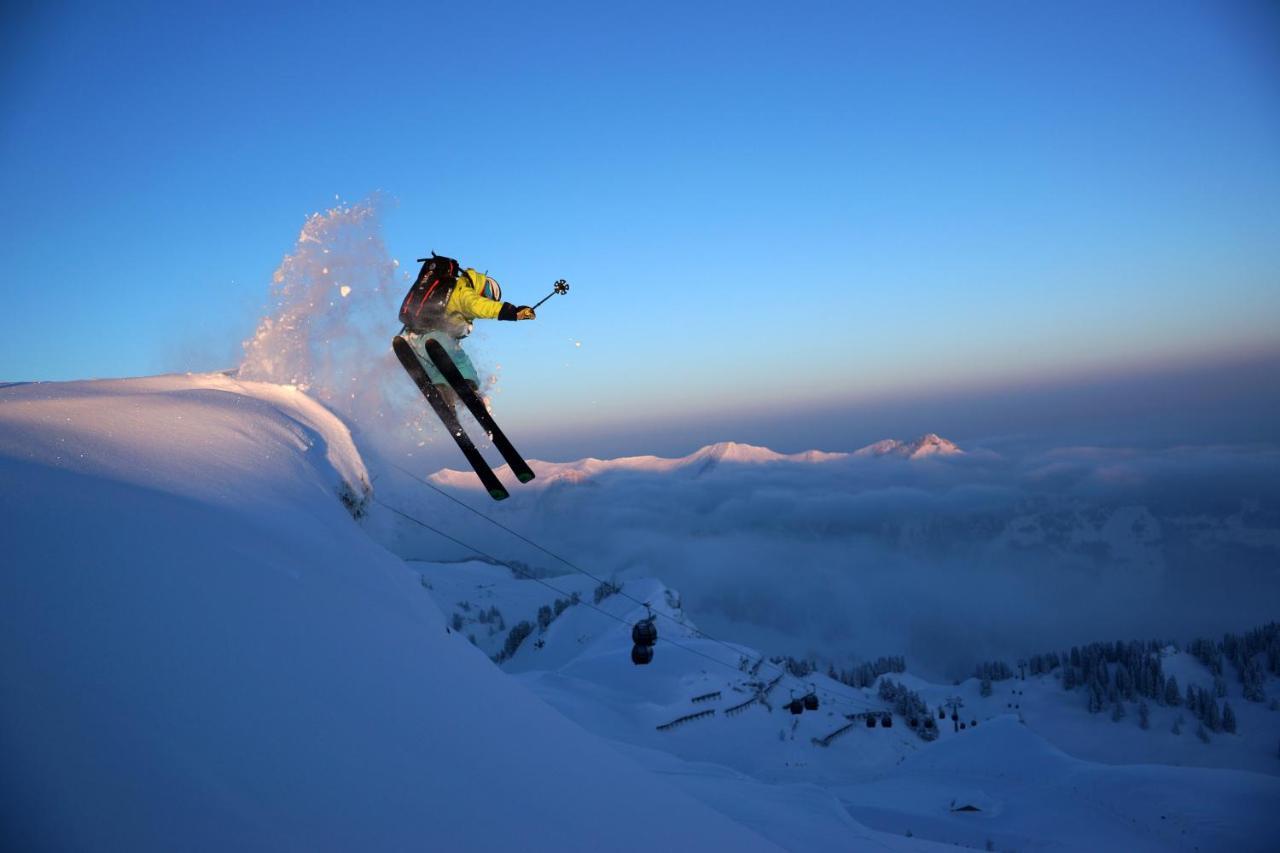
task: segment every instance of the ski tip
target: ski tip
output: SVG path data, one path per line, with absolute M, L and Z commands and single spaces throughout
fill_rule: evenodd
M 509 493 L 503 488 L 492 488 L 487 491 L 494 500 L 498 501 L 506 499 L 509 497 Z
M 535 478 L 535 474 L 531 471 L 524 472 L 517 473 L 517 479 L 522 483 L 527 483 L 531 481 Z

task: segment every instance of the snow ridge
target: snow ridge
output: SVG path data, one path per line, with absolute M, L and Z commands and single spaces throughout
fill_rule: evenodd
M 766 447 L 731 441 L 724 441 L 705 446 L 683 457 L 669 458 L 647 455 L 602 460 L 592 457 L 568 462 L 528 461 L 537 476 L 531 485 L 544 487 L 555 484 L 585 484 L 598 475 L 617 471 L 660 473 L 687 471 L 696 476 L 708 474 L 723 465 L 808 464 L 819 464 L 864 457 L 895 456 L 910 460 L 960 455 L 964 453 L 956 444 L 932 432 L 908 442 L 896 439 L 882 440 L 852 453 L 811 450 L 790 454 L 783 454 Z M 432 476 L 432 480 L 440 484 L 468 488 L 478 488 L 474 474 L 469 471 L 443 469 Z

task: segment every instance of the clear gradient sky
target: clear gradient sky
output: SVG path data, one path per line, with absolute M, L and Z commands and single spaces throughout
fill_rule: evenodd
M 493 329 L 478 344 L 502 367 L 503 410 L 530 429 L 657 419 L 685 410 L 705 419 L 762 406 L 801 405 L 1129 372 L 1280 351 L 1280 11 L 1270 2 L 940 3 L 131 3 L 19 3 L 0 12 L 0 379 L 62 379 L 230 367 L 266 303 L 271 275 L 308 213 L 381 190 L 397 202 L 385 213 L 386 242 L 401 261 L 434 249 L 495 273 L 514 302 L 534 302 L 565 276 L 575 289 L 520 328 Z

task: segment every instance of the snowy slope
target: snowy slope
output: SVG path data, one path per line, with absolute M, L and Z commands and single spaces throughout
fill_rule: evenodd
M 0 822 L 5 850 L 129 850 L 650 849 L 672 843 L 706 848 L 769 849 L 771 844 L 656 777 L 539 701 L 446 626 L 417 576 L 363 533 L 337 495 L 359 502 L 366 474 L 344 425 L 295 390 L 214 375 L 0 388 L 0 552 L 5 556 L 0 581 Z
M 1087 711 L 1081 692 L 1066 692 L 1053 676 L 995 682 L 991 696 L 982 697 L 977 680 L 941 685 L 907 674 L 890 676 L 917 691 L 932 708 L 955 697 L 964 720 L 979 723 L 958 731 L 946 721 L 933 744 L 920 740 L 900 717 L 892 728 L 866 727 L 863 715 L 892 713 L 874 689 L 856 689 L 815 674 L 801 680 L 781 673 L 752 648 L 703 638 L 675 592 L 653 578 L 635 578 L 591 608 L 593 581 L 576 573 L 533 582 L 491 565 L 414 563 L 445 613 L 466 619 L 467 630 L 486 626 L 470 617 L 481 607 L 500 610 L 507 626 L 534 619 L 537 608 L 577 592 L 585 603 L 568 607 L 543 630 L 536 629 L 503 666 L 570 718 L 619 743 L 640 762 L 679 781 L 681 787 L 781 844 L 816 849 L 845 849 L 851 838 L 868 847 L 910 839 L 1003 850 L 1267 850 L 1280 825 L 1269 803 L 1280 800 L 1280 771 L 1274 753 L 1280 714 L 1241 699 L 1238 683 L 1228 688 L 1242 725 L 1239 735 L 1217 734 L 1205 745 L 1187 730 L 1178 736 L 1168 730 L 1178 709 L 1153 706 L 1150 730 L 1139 729 L 1135 711 L 1119 722 Z M 660 641 L 652 664 L 640 668 L 630 664 L 628 625 L 645 614 L 636 601 L 649 602 L 659 614 Z M 1164 664 L 1184 684 L 1208 685 L 1212 677 L 1192 656 L 1170 650 Z M 794 716 L 784 703 L 813 686 L 822 700 L 818 710 Z M 501 647 L 504 630 L 476 638 L 490 652 Z M 849 725 L 855 724 L 824 746 L 816 742 Z M 768 689 L 765 701 L 749 702 L 762 685 Z

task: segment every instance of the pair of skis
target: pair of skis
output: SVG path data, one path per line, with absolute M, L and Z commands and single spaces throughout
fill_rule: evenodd
M 510 495 L 462 427 L 454 409 L 434 385 L 409 344 L 403 337 L 397 335 L 393 340 L 393 349 L 401 364 L 413 379 L 435 412 L 455 439 L 460 449 L 493 499 L 502 501 Z M 428 339 L 425 348 L 428 357 L 489 436 L 520 483 L 530 482 L 535 475 L 498 426 L 475 391 L 462 375 L 444 347 L 436 340 Z

